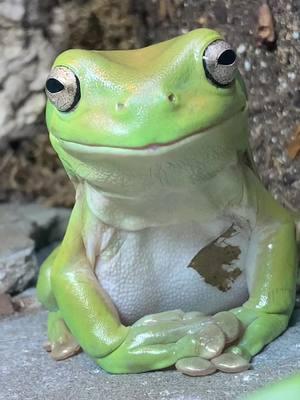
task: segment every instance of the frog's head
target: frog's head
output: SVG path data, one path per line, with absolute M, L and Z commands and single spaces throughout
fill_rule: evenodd
M 199 29 L 165 42 L 137 50 L 121 51 L 100 51 L 70 50 L 61 54 L 56 60 L 46 84 L 46 91 L 48 99 L 46 118 L 51 140 L 60 157 L 67 163 L 68 154 L 75 152 L 83 157 L 88 153 L 115 154 L 128 154 L 138 157 L 159 154 L 185 143 L 187 139 L 194 137 L 200 140 L 210 132 L 232 130 L 238 131 L 235 147 L 245 148 L 245 127 L 247 98 L 243 82 L 237 69 L 236 54 L 217 32 L 206 29 Z M 212 137 L 210 141 L 220 141 L 219 137 Z M 224 141 L 233 140 L 224 134 Z

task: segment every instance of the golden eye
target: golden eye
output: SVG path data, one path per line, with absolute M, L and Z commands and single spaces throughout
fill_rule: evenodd
M 53 68 L 46 82 L 46 89 L 45 87 L 46 94 L 49 100 L 59 111 L 64 112 L 68 112 L 73 110 L 78 103 L 81 95 L 80 90 L 80 85 L 79 81 L 77 77 L 68 67 L 58 66 Z
M 233 82 L 235 78 L 237 70 L 237 61 L 236 54 L 229 44 L 222 40 L 217 40 L 209 45 L 206 49 L 203 56 L 203 62 L 207 77 L 214 83 L 220 86 L 226 86 Z

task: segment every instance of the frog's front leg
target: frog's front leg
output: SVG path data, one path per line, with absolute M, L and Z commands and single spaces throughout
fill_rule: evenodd
M 288 212 L 279 206 L 273 199 L 258 183 L 250 173 L 248 178 L 250 187 L 255 188 L 255 193 L 257 204 L 257 222 L 253 231 L 248 254 L 247 276 L 250 298 L 242 307 L 232 310 L 242 323 L 245 329 L 244 335 L 236 345 L 228 349 L 229 354 L 224 353 L 214 360 L 214 364 L 222 370 L 230 371 L 236 368 L 241 356 L 249 360 L 261 350 L 264 346 L 272 341 L 286 329 L 295 301 L 297 262 L 297 252 L 294 222 Z M 240 356 L 235 358 L 234 354 Z
M 59 246 L 54 249 L 42 264 L 39 271 L 39 274 L 36 288 L 37 292 L 37 298 L 46 309 L 50 310 L 57 310 L 57 305 L 56 300 L 53 293 L 51 283 L 51 274 L 53 266 L 59 250 Z
M 46 350 L 50 352 L 52 357 L 57 360 L 65 359 L 79 352 L 81 348 L 71 334 L 64 321 L 60 311 L 57 308 L 57 304 L 51 286 L 51 272 L 60 247 L 59 246 L 52 251 L 52 252 L 42 264 L 40 270 L 37 285 L 37 296 L 40 302 L 50 311 L 48 317 L 48 341 L 44 346 Z

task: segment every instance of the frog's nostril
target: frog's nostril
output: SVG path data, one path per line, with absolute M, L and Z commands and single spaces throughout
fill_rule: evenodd
M 125 104 L 123 103 L 117 103 L 116 106 L 117 111 L 123 110 L 125 106 Z
M 168 96 L 168 100 L 172 103 L 175 103 L 176 101 L 176 97 L 174 93 L 170 93 Z

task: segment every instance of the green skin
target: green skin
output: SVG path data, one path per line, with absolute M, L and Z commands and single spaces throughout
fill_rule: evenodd
M 101 160 L 113 163 L 116 157 L 135 171 L 148 159 L 147 146 L 154 144 L 162 147 L 157 153 L 158 158 L 175 142 L 180 150 L 180 139 L 193 136 L 206 152 L 198 156 L 204 158 L 220 144 L 223 150 L 218 159 L 209 156 L 205 161 L 205 173 L 212 178 L 207 187 L 211 196 L 201 204 L 201 218 L 211 214 L 211 198 L 215 199 L 215 206 L 225 211 L 227 207 L 239 208 L 242 203 L 238 184 L 230 174 L 218 178 L 216 174 L 233 161 L 238 167 L 246 195 L 247 209 L 256 217 L 252 229 L 251 242 L 256 250 L 248 301 L 232 311 L 243 324 L 244 334 L 236 344 L 225 350 L 249 360 L 286 329 L 294 305 L 297 259 L 294 221 L 287 211 L 280 206 L 263 187 L 253 172 L 236 154 L 248 151 L 247 98 L 242 80 L 239 74 L 233 84 L 227 87 L 219 88 L 206 77 L 202 61 L 203 52 L 208 45 L 221 37 L 214 31 L 201 29 L 162 43 L 139 50 L 99 52 L 76 50 L 66 51 L 58 57 L 53 66 L 66 66 L 75 72 L 81 84 L 81 100 L 72 112 L 60 112 L 48 100 L 47 109 L 47 122 L 51 141 L 76 189 L 76 201 L 63 242 L 42 265 L 37 286 L 38 298 L 49 311 L 48 335 L 54 358 L 65 358 L 75 353 L 79 346 L 103 368 L 111 373 L 130 373 L 160 369 L 173 365 L 180 359 L 200 356 L 197 347 L 189 334 L 197 329 L 181 321 L 160 320 L 151 328 L 143 323 L 126 326 L 121 322 L 117 311 L 95 276 L 92 260 L 102 254 L 88 255 L 82 233 L 94 229 L 95 221 L 101 224 L 86 200 L 85 191 L 86 181 L 95 188 L 99 187 L 98 172 L 102 167 Z M 137 198 L 139 219 L 131 219 L 130 207 L 123 207 L 118 219 L 124 221 L 126 230 L 135 230 L 147 225 L 147 182 L 141 182 L 137 173 L 122 177 L 129 182 L 127 186 L 113 187 L 114 194 Z M 102 217 L 106 224 L 115 224 L 104 211 Z M 167 98 L 170 93 L 176 94 L 171 100 Z M 166 214 L 162 211 L 158 218 L 163 218 Z M 126 107 L 116 106 L 122 102 Z
M 286 400 L 295 400 L 299 398 L 300 390 L 300 375 L 298 374 L 290 377 L 274 384 L 270 385 L 247 397 L 245 400 L 280 400 L 284 398 Z

